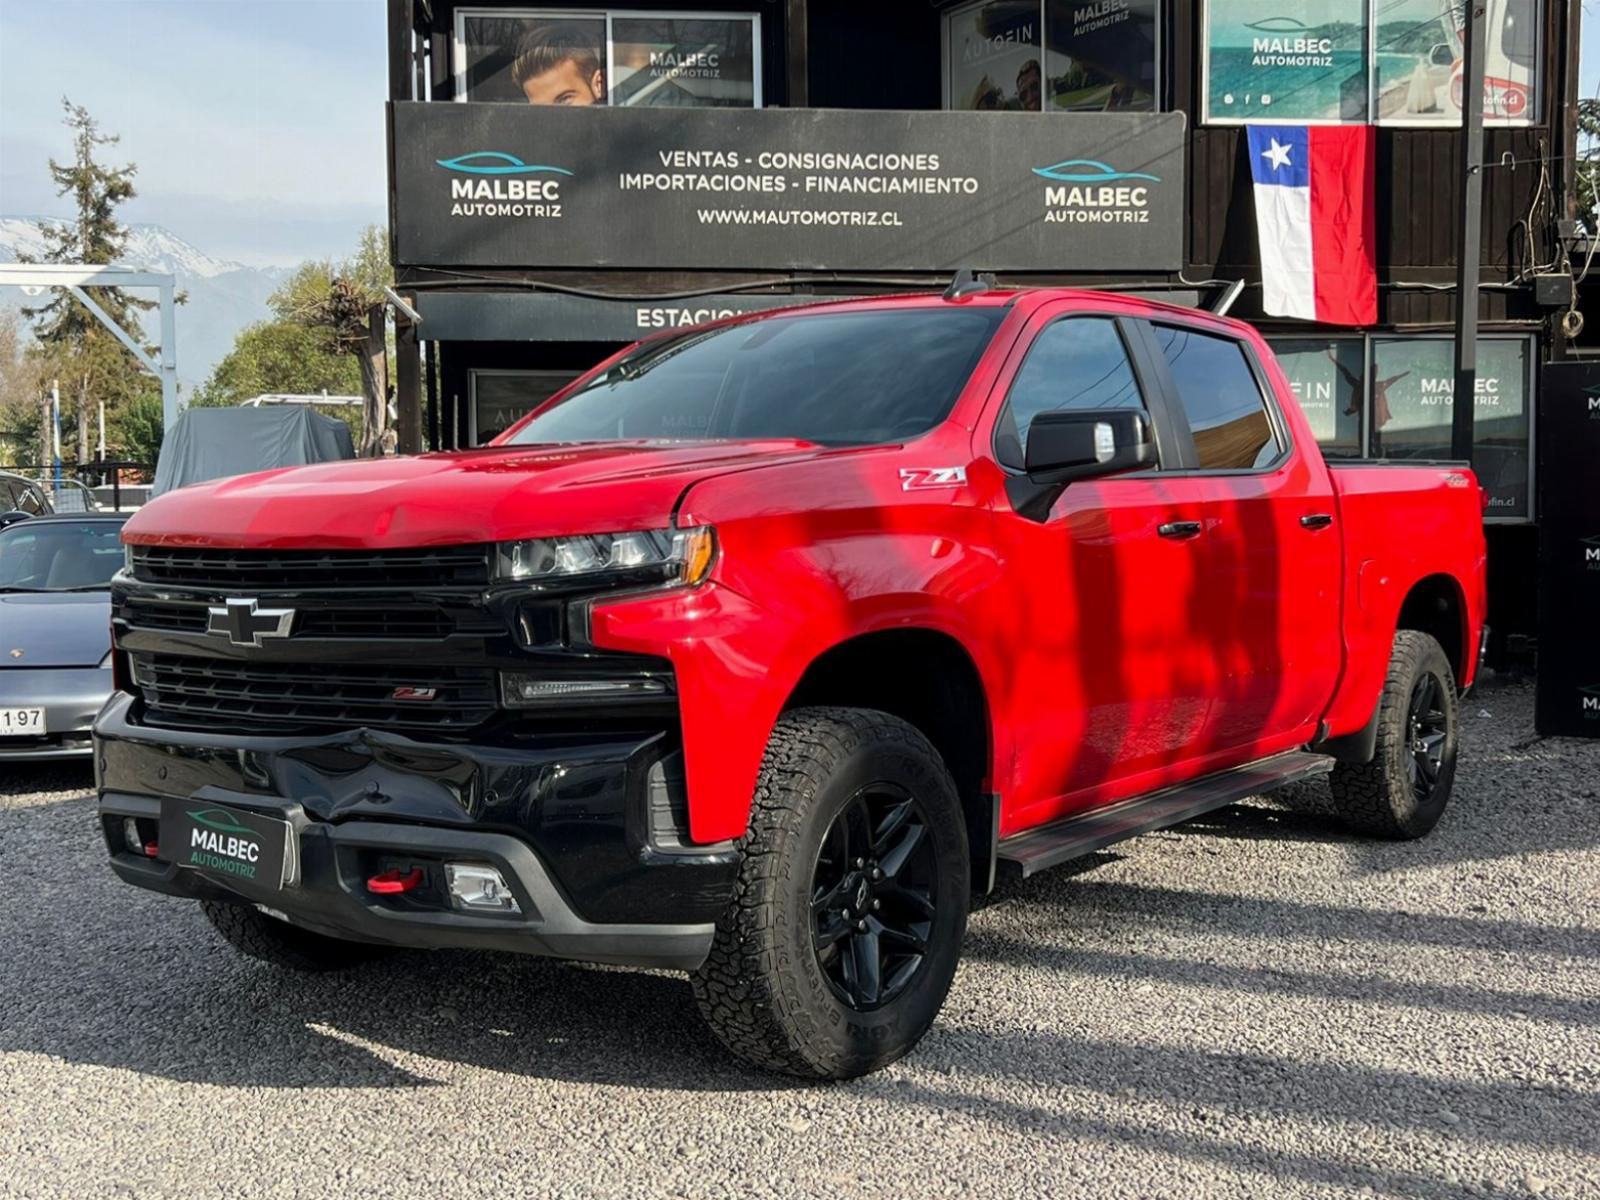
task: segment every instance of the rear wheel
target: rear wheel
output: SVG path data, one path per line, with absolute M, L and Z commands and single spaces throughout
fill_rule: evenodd
M 1439 822 L 1452 790 L 1457 754 L 1459 705 L 1453 671 L 1441 646 L 1430 634 L 1404 629 L 1397 634 L 1379 708 L 1376 749 L 1371 763 L 1337 763 L 1329 780 L 1335 812 L 1353 828 L 1379 836 L 1402 839 L 1423 837 Z
M 303 929 L 266 914 L 251 906 L 210 900 L 200 900 L 201 908 L 210 923 L 234 948 L 251 957 L 283 967 L 306 972 L 323 972 L 356 966 L 390 953 L 389 947 L 334 938 Z
M 937 752 L 915 728 L 887 714 L 862 709 L 812 708 L 786 713 L 774 730 L 759 779 L 734 897 L 718 925 L 710 957 L 692 977 L 697 1002 L 718 1037 L 735 1053 L 760 1067 L 809 1078 L 850 1078 L 876 1069 L 906 1054 L 930 1027 L 951 984 L 966 923 L 970 869 L 962 810 L 953 782 Z

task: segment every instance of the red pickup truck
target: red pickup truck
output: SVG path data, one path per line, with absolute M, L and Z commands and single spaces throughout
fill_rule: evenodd
M 1094 292 L 953 286 L 946 294 L 863 299 L 717 323 L 646 340 L 605 361 L 484 449 L 270 472 L 183 489 L 156 500 L 127 522 L 128 566 L 113 584 L 116 691 L 95 726 L 99 811 L 113 869 L 130 884 L 199 900 L 208 919 L 241 951 L 300 968 L 340 967 L 395 946 L 488 948 L 689 970 L 699 1005 L 722 1041 L 753 1064 L 812 1078 L 853 1077 L 904 1055 L 933 1023 L 953 976 L 974 892 L 1318 772 L 1350 825 L 1380 837 L 1417 838 L 1441 818 L 1456 763 L 1459 694 L 1473 682 L 1483 630 L 1485 564 L 1480 488 L 1463 465 L 1326 464 L 1271 352 L 1250 326 L 1201 312 Z

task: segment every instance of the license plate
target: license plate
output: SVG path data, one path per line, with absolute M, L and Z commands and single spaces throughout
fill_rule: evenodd
M 167 798 L 163 798 L 159 839 L 160 857 L 177 865 L 223 881 L 242 883 L 258 888 L 276 890 L 291 882 L 295 860 L 291 828 L 288 821 L 198 799 Z
M 9 736 L 40 736 L 46 733 L 45 710 L 41 707 L 10 707 L 0 709 L 0 737 Z

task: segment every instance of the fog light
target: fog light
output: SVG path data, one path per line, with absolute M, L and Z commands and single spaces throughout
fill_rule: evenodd
M 666 693 L 667 687 L 661 680 L 650 678 L 618 678 L 614 679 L 549 677 L 517 672 L 508 672 L 501 675 L 503 701 L 506 707 L 524 707 L 565 701 L 604 700 L 658 696 Z
M 125 816 L 123 824 L 124 843 L 129 851 L 142 856 L 153 858 L 158 854 L 158 846 L 155 841 L 145 842 L 143 834 L 139 827 L 139 819 Z
M 480 911 L 494 911 L 520 913 L 520 906 L 502 874 L 492 865 L 480 863 L 446 863 L 444 867 L 448 891 L 453 906 L 458 909 Z

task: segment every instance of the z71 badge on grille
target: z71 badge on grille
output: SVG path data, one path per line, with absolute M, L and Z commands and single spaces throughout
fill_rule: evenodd
M 266 638 L 288 638 L 295 613 L 294 609 L 273 609 L 259 608 L 255 598 L 228 598 L 223 606 L 213 606 L 208 609 L 208 633 L 225 636 L 231 644 L 259 647 Z

